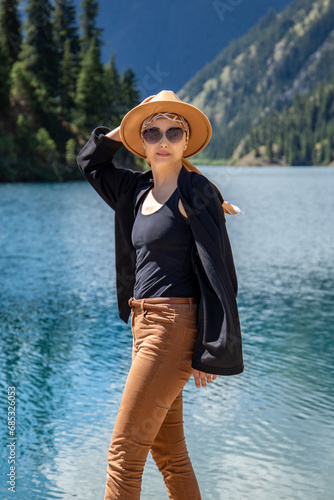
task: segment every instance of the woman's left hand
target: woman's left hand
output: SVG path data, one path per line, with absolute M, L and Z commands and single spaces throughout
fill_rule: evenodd
M 200 389 L 201 383 L 203 387 L 206 387 L 207 383 L 209 383 L 217 378 L 217 374 L 212 374 L 199 371 L 193 368 L 194 369 L 192 369 L 196 387 Z

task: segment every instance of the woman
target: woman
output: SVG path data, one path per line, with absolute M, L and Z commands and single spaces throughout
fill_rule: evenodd
M 186 159 L 200 152 L 211 139 L 211 126 L 209 120 L 198 108 L 183 102 L 172 91 L 163 91 L 146 99 L 127 114 L 119 127 L 111 131 L 105 127 L 97 127 L 76 159 L 83 174 L 101 196 L 115 211 L 116 274 L 119 315 L 127 323 L 131 311 L 131 324 L 133 335 L 133 357 L 115 425 L 109 450 L 105 499 L 140 499 L 142 473 L 149 450 L 163 475 L 169 498 L 176 500 L 194 500 L 202 498 L 187 451 L 183 432 L 182 389 L 193 373 L 196 387 L 204 387 L 219 375 L 231 375 L 243 372 L 240 327 L 236 302 L 237 283 L 232 254 L 225 224 L 224 210 L 234 214 L 233 207 L 225 203 L 218 189 Z M 135 154 L 146 159 L 151 169 L 143 173 L 116 168 L 112 162 L 113 155 L 123 144 Z

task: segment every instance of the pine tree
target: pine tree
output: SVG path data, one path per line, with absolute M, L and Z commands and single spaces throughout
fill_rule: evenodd
M 60 116 L 62 120 L 70 121 L 72 111 L 74 107 L 74 103 L 76 83 L 79 72 L 79 54 L 80 48 L 78 30 L 76 23 L 76 17 L 75 6 L 72 0 L 56 0 L 53 20 L 54 38 L 60 63 L 59 87 L 60 109 Z
M 8 54 L 10 63 L 13 64 L 17 60 L 21 45 L 22 39 L 20 31 L 20 22 L 18 14 L 18 6 L 19 0 L 2 0 L 0 4 L 0 28 L 4 36 L 4 42 L 7 49 Z
M 8 53 L 7 48 L 4 42 L 4 37 L 0 33 L 0 79 L 1 83 L 0 88 L 0 111 L 1 109 L 0 119 L 5 117 L 9 111 L 10 107 L 10 75 L 9 77 L 10 69 L 10 61 Z
M 120 80 L 120 88 L 122 99 L 122 105 L 124 114 L 128 112 L 132 108 L 138 104 L 140 99 L 140 92 L 136 89 L 137 85 L 135 74 L 131 68 L 129 68 L 122 73 Z
M 268 157 L 270 162 L 272 161 L 274 157 L 273 144 L 271 140 L 269 138 L 266 144 L 266 154 Z
M 71 118 L 71 113 L 75 106 L 76 76 L 75 64 L 73 60 L 73 54 L 71 51 L 71 42 L 69 39 L 65 41 L 64 48 L 64 52 L 62 58 L 60 70 L 61 74 L 60 85 L 60 116 L 61 120 L 66 120 L 64 121 L 69 122 Z
M 334 112 L 334 93 L 332 89 L 333 88 L 327 88 L 326 91 L 322 97 L 322 106 L 320 112 L 321 115 L 323 119 L 326 123 L 332 118 L 333 118 Z
M 120 84 L 120 77 L 115 62 L 115 56 L 112 52 L 109 64 L 105 65 L 104 70 L 104 78 L 105 98 L 106 102 L 105 109 L 105 114 L 104 123 L 111 128 L 118 126 L 121 118 L 122 112 L 122 100 Z
M 65 41 L 70 40 L 70 48 L 73 55 L 78 59 L 79 59 L 80 44 L 76 19 L 76 12 L 75 5 L 73 0 L 55 0 L 55 8 L 53 17 L 54 33 L 54 39 L 62 61 L 63 58 Z
M 77 125 L 88 130 L 98 122 L 104 119 L 106 96 L 104 88 L 104 79 L 100 48 L 102 43 L 101 38 L 102 30 L 96 27 L 96 20 L 99 6 L 97 0 L 82 0 L 80 5 L 81 9 L 80 18 L 81 35 L 80 40 L 80 58 L 81 62 L 79 75 L 77 81 L 75 103 L 76 101 L 76 109 L 75 113 Z
M 275 154 L 277 160 L 281 160 L 284 155 L 283 138 L 280 134 L 277 140 L 277 150 Z
M 25 25 L 26 36 L 22 44 L 22 49 L 20 53 L 19 58 L 25 71 L 29 72 L 36 89 L 37 94 L 41 93 L 40 98 L 45 100 L 45 97 L 56 97 L 58 92 L 59 65 L 59 61 L 57 52 L 53 37 L 53 31 L 51 21 L 51 17 L 53 9 L 49 0 L 29 0 L 27 7 L 26 6 L 27 17 Z
M 328 165 L 332 160 L 332 153 L 330 140 L 326 138 L 322 142 L 323 157 L 322 160 L 325 165 Z
M 313 140 L 312 137 L 310 130 L 307 130 L 306 132 L 301 135 L 301 162 L 305 165 L 312 165 Z
M 105 92 L 103 82 L 103 68 L 100 59 L 100 50 L 97 44 L 97 40 L 93 38 L 90 46 L 83 59 L 80 72 L 77 83 L 76 94 L 76 122 L 79 127 L 89 130 L 102 120 L 104 116 L 105 100 Z
M 289 164 L 293 166 L 300 165 L 301 147 L 299 134 L 295 132 L 292 135 L 289 149 L 288 154 L 288 160 Z
M 82 11 L 79 16 L 81 21 L 80 25 L 81 29 L 81 36 L 80 40 L 81 48 L 81 59 L 83 59 L 85 54 L 88 50 L 93 40 L 95 40 L 96 44 L 100 48 L 102 43 L 101 39 L 103 30 L 96 27 L 96 20 L 98 12 L 99 5 L 98 0 L 82 0 L 80 6 Z

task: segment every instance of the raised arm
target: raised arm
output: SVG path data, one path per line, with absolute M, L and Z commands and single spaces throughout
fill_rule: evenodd
M 119 135 L 119 127 L 113 130 L 103 126 L 100 126 L 93 130 L 88 141 L 79 153 L 77 157 L 77 163 L 80 170 L 84 176 L 98 193 L 111 208 L 115 209 L 120 193 L 125 190 L 132 184 L 135 179 L 140 173 L 123 168 L 117 168 L 112 161 L 114 155 L 122 146 Z
M 119 135 L 120 126 L 118 126 L 118 127 L 106 134 L 106 138 L 107 137 L 115 141 L 121 142 L 120 133 Z
M 140 173 L 122 168 L 116 168 L 112 161 L 114 155 L 122 146 L 119 132 L 120 126 L 112 130 L 103 126 L 101 126 L 94 129 L 88 141 L 79 153 L 76 159 L 79 168 L 84 176 L 109 206 L 115 210 L 118 198 L 121 193 L 125 193 L 132 188 L 139 178 Z M 153 95 L 143 99 L 142 104 L 151 100 L 155 96 Z

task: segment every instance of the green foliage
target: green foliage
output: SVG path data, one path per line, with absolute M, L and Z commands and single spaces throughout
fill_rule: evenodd
M 76 102 L 77 124 L 85 129 L 93 128 L 95 123 L 100 123 L 103 117 L 104 107 L 103 98 L 104 94 L 103 81 L 103 68 L 100 59 L 100 51 L 96 39 L 92 39 L 90 46 L 83 59 L 82 64 L 77 83 L 76 96 Z
M 322 84 L 309 96 L 296 95 L 291 106 L 285 106 L 279 114 L 273 110 L 267 113 L 257 125 L 251 128 L 244 145 L 242 154 L 247 154 L 254 148 L 258 149 L 269 141 L 277 146 L 270 159 L 278 161 L 285 159 L 289 165 L 327 165 L 333 161 L 334 141 L 334 79 L 326 85 Z
M 55 9 L 53 17 L 53 29 L 55 44 L 60 62 L 59 69 L 59 112 L 61 120 L 69 123 L 71 120 L 71 114 L 75 105 L 75 95 L 76 83 L 80 67 L 80 46 L 75 13 L 75 6 L 72 0 L 56 0 L 55 5 Z
M 10 67 L 10 63 L 8 53 L 2 37 L 0 37 L 0 79 L 1 83 L 0 90 L 0 103 L 1 115 L 7 114 L 10 108 L 9 96 L 10 94 L 10 79 L 9 75 Z
M 21 61 L 17 61 L 13 66 L 11 72 L 11 82 L 12 80 L 11 92 L 12 98 L 17 102 L 25 102 L 34 107 L 34 90 L 32 85 L 31 76 L 21 63 Z
M 76 143 L 74 139 L 72 138 L 68 140 L 66 144 L 66 151 L 65 156 L 66 160 L 66 164 L 71 167 L 72 166 L 76 164 L 76 158 L 77 154 L 76 147 Z
M 122 102 L 123 108 L 125 113 L 139 102 L 140 95 L 136 88 L 136 84 L 135 75 L 132 69 L 130 68 L 123 72 L 120 81 L 120 86 L 122 98 Z
M 81 44 L 82 58 L 86 51 L 90 49 L 91 42 L 94 38 L 98 47 L 100 47 L 102 42 L 101 43 L 102 30 L 96 27 L 96 20 L 98 12 L 98 6 L 99 8 L 98 0 L 82 0 L 80 5 L 81 7 L 81 13 L 79 16 L 81 21 L 80 25 L 82 35 L 80 40 Z
M 103 86 L 105 93 L 105 103 L 103 123 L 104 123 L 111 128 L 114 128 L 118 126 L 124 113 L 124 108 L 120 98 L 120 77 L 115 62 L 115 54 L 112 53 L 109 64 L 105 65 L 103 75 Z
M 61 59 L 63 59 L 65 50 L 65 44 L 68 40 L 70 43 L 70 52 L 76 57 L 76 61 L 79 62 L 79 56 L 80 46 L 76 16 L 75 4 L 73 0 L 55 0 L 55 8 L 53 16 L 53 27 L 55 44 Z
M 59 75 L 59 60 L 53 36 L 53 30 L 51 20 L 53 9 L 49 0 L 30 0 L 26 8 L 27 16 L 25 25 L 26 35 L 22 43 L 22 49 L 20 53 L 19 58 L 25 70 L 32 75 L 51 97 L 56 97 L 58 89 Z
M 36 147 L 36 136 L 32 131 L 31 124 L 28 119 L 24 114 L 20 113 L 17 119 L 17 138 L 18 152 L 19 154 L 25 152 L 28 158 L 34 155 Z
M 16 160 L 15 141 L 14 135 L 12 134 L 4 135 L 0 132 L 0 156 L 1 158 L 6 157 L 10 162 Z
M 322 80 L 325 84 L 334 77 L 334 4 L 325 0 L 298 0 L 290 4 L 281 14 L 276 14 L 273 10 L 243 37 L 233 42 L 217 56 L 215 60 L 200 71 L 182 90 L 178 95 L 183 99 L 203 109 L 212 121 L 213 127 L 213 136 L 204 154 L 212 159 L 231 157 L 237 147 L 250 133 L 270 110 L 277 114 L 273 121 L 279 116 L 282 109 L 290 106 L 297 91 L 310 95 Z M 304 140 L 296 141 L 291 134 L 286 136 L 282 133 L 273 152 L 269 133 L 276 136 L 275 125 L 267 130 L 265 126 L 256 130 L 259 137 L 252 136 L 246 144 L 246 150 L 258 151 L 259 146 L 265 146 L 269 157 L 277 155 L 277 147 L 281 150 L 288 146 L 291 163 L 306 161 L 304 153 L 308 148 Z M 323 110 L 312 108 L 308 118 L 312 123 L 312 127 L 322 127 L 317 118 L 319 113 L 323 115 Z M 298 134 L 304 123 L 303 115 L 296 110 L 295 130 Z M 254 145 L 250 148 L 249 141 L 253 141 Z M 324 130 L 319 134 L 323 139 Z M 298 109 L 298 101 L 293 104 Z M 327 109 L 331 106 L 323 104 Z
M 73 52 L 72 54 L 71 49 L 71 41 L 67 39 L 64 45 L 64 52 L 62 56 L 61 64 L 60 69 L 61 74 L 60 83 L 60 117 L 67 122 L 70 122 L 71 118 L 71 113 L 75 106 L 76 75 L 76 71 L 74 71 L 75 65 Z
M 9 134 L 3 135 L 0 130 L 0 182 L 9 181 L 15 180 L 15 169 L 13 166 L 17 158 L 16 153 L 16 149 L 15 138 L 13 134 Z
M 271 140 L 269 139 L 266 144 L 266 154 L 268 157 L 270 161 L 272 161 L 274 157 L 273 144 Z
M 55 142 L 50 136 L 47 130 L 41 127 L 36 134 L 36 159 L 38 164 L 42 169 L 46 171 L 45 179 L 46 178 L 50 177 L 51 180 L 54 176 L 49 172 L 56 169 L 59 158 Z
M 95 26 L 98 1 L 82 1 L 84 11 L 81 17 L 88 25 L 82 24 L 83 32 L 80 40 L 77 31 L 74 0 L 56 0 L 53 7 L 49 1 L 29 0 L 26 7 L 27 15 L 23 39 L 18 56 L 15 61 L 9 57 L 3 27 L 3 21 L 10 13 L 14 15 L 17 2 L 4 1 L 1 5 L 0 28 L 0 109 L 0 181 L 64 180 L 81 178 L 74 159 L 95 126 L 102 124 L 115 128 L 129 108 L 137 104 L 139 99 L 135 75 L 130 69 L 119 76 L 113 54 L 109 65 L 104 68 L 101 63 L 100 50 L 100 30 Z M 123 151 L 124 160 L 133 166 L 134 161 Z
M 137 83 L 135 75 L 131 68 L 123 72 L 121 76 L 120 76 L 116 67 L 114 53 L 112 53 L 109 64 L 105 65 L 103 79 L 103 86 L 105 94 L 104 105 L 104 123 L 111 128 L 118 126 L 123 117 L 130 109 L 138 104 L 140 100 L 140 94 L 137 88 Z
M 18 8 L 19 0 L 2 0 L 0 4 L 0 30 L 3 35 L 3 41 L 7 50 L 8 56 L 11 65 L 17 60 L 21 45 L 22 39 L 20 31 L 20 24 L 18 12 Z

